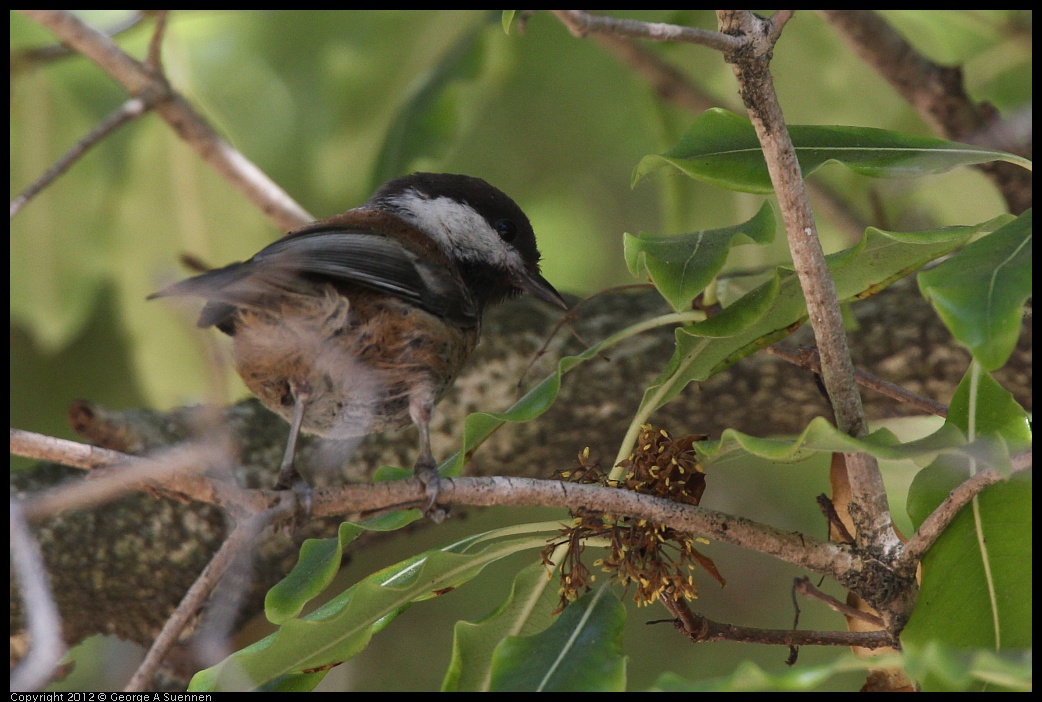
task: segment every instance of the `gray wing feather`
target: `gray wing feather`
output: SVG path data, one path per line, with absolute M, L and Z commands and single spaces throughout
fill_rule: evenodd
M 317 281 L 354 285 L 395 296 L 432 313 L 466 325 L 477 323 L 479 313 L 475 303 L 456 272 L 426 261 L 394 240 L 367 230 L 326 227 L 289 235 L 272 243 L 249 260 L 204 273 L 171 286 L 151 296 L 200 296 L 210 301 L 199 321 L 200 326 L 218 325 L 237 307 L 264 307 L 266 298 L 279 291 L 308 292 Z

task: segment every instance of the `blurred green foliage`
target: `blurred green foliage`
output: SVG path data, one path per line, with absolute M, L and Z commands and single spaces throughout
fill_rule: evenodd
M 631 176 L 640 159 L 673 146 L 697 116 L 662 99 L 640 75 L 592 38 L 577 40 L 544 11 L 504 33 L 498 13 L 470 11 L 178 11 L 170 19 L 162 60 L 172 83 L 229 141 L 318 218 L 358 205 L 387 176 L 418 169 L 468 173 L 485 178 L 511 195 L 528 212 L 539 238 L 545 276 L 563 291 L 586 294 L 631 280 L 622 254 L 623 233 L 680 234 L 747 221 L 761 208 L 763 197 L 722 191 L 677 175 L 648 176 L 631 189 Z M 224 390 L 210 377 L 190 312 L 144 301 L 146 295 L 181 274 L 175 261 L 184 251 L 215 265 L 246 258 L 281 233 L 203 162 L 157 116 L 146 116 L 105 139 L 11 221 L 11 426 L 67 437 L 65 407 L 82 397 L 115 407 L 166 407 L 203 400 L 231 401 L 246 394 L 235 378 Z M 11 13 L 11 197 L 21 191 L 126 98 L 122 90 L 90 62 L 75 56 L 31 66 L 16 60 L 24 49 L 50 44 L 54 37 L 17 13 Z M 868 126 L 934 137 L 916 114 L 812 12 L 800 12 L 786 27 L 771 68 L 789 123 Z M 1009 115 L 1031 104 L 1031 11 L 889 11 L 884 16 L 934 60 L 962 64 L 970 96 Z M 911 180 L 876 181 L 827 165 L 813 177 L 834 189 L 866 224 L 899 231 L 981 222 L 1006 211 L 993 186 L 972 168 Z M 629 667 L 630 690 L 649 686 L 663 669 L 691 679 L 716 676 L 738 659 L 779 670 L 783 653 L 729 644 L 678 649 L 675 640 L 630 625 L 625 650 L 655 657 L 654 668 Z M 785 585 L 796 572 L 762 556 L 716 547 L 730 557 L 729 574 L 746 567 L 763 572 L 759 580 L 737 580 L 719 594 L 707 587 L 703 604 L 730 610 L 736 623 L 781 627 L 791 624 Z M 380 671 L 366 683 L 426 690 L 438 685 L 449 655 L 451 624 L 443 625 L 442 651 L 415 637 L 378 637 L 357 663 Z M 730 67 L 714 52 L 697 46 L 644 44 L 642 48 L 679 70 L 707 104 L 742 112 Z M 743 465 L 749 490 L 734 489 L 734 504 L 755 505 L 760 519 L 788 529 L 813 529 L 821 520 L 810 504 L 804 513 L 758 502 L 756 495 L 825 489 L 822 471 L 784 474 Z M 713 11 L 646 11 L 616 15 L 715 29 Z M 729 264 L 750 267 L 784 261 L 784 236 L 771 247 L 745 247 Z M 413 660 L 431 655 L 433 668 L 405 681 L 397 665 L 380 667 L 389 656 Z M 116 39 L 132 55 L 144 57 L 151 29 L 148 22 Z M 843 229 L 824 217 L 818 224 L 829 251 L 850 245 Z M 112 26 L 124 15 L 120 10 L 83 13 L 96 27 Z M 439 598 L 430 609 L 447 622 L 474 615 L 455 612 Z M 490 608 L 505 595 L 513 569 L 499 589 L 485 587 Z M 380 555 L 389 564 L 416 550 L 412 544 Z M 828 660 L 831 651 L 803 651 L 801 663 Z M 835 625 L 831 617 L 809 615 L 807 627 Z M 833 682 L 845 690 L 858 674 Z M 446 527 L 474 530 L 473 523 Z

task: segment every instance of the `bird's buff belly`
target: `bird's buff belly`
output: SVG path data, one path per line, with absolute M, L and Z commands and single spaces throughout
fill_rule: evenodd
M 410 397 L 421 392 L 439 399 L 452 382 L 474 346 L 477 336 L 450 326 L 426 312 L 396 299 L 377 301 L 356 297 L 354 309 L 345 296 L 330 294 L 290 300 L 275 312 L 240 310 L 241 321 L 234 336 L 236 366 L 247 387 L 271 410 L 291 422 L 294 410 L 294 390 L 303 391 L 305 407 L 301 430 L 337 440 L 410 425 Z

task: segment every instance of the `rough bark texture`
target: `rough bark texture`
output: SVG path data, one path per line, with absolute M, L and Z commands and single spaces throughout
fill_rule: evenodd
M 109 633 L 147 645 L 225 536 L 228 524 L 218 508 L 136 494 L 93 511 L 66 514 L 36 527 L 70 644 L 94 633 Z M 477 451 L 466 471 L 470 475 L 512 474 L 545 477 L 574 463 L 574 456 L 586 446 L 605 461 L 611 459 L 648 382 L 655 377 L 672 352 L 672 331 L 666 329 L 631 339 L 610 352 L 610 361 L 593 360 L 566 376 L 558 402 L 545 416 L 524 425 L 508 425 Z M 812 375 L 761 352 L 699 386 L 689 386 L 681 397 L 655 414 L 654 422 L 677 434 L 717 434 L 727 426 L 758 435 L 779 435 L 800 431 L 813 416 L 830 414 Z M 968 365 L 968 353 L 952 344 L 950 336 L 912 286 L 903 283 L 854 306 L 859 328 L 850 335 L 856 366 L 946 404 Z M 443 458 L 456 445 L 460 423 L 467 411 L 505 409 L 516 395 L 515 385 L 559 314 L 528 300 L 516 300 L 489 313 L 476 356 L 452 393 L 437 409 L 433 426 L 435 454 Z M 71 414 L 79 432 L 91 443 L 138 454 L 179 440 L 190 433 L 190 410 L 162 414 L 145 410 L 114 413 L 95 406 L 79 406 Z M 273 482 L 287 433 L 286 424 L 251 399 L 226 409 L 225 415 L 241 446 L 237 476 L 245 486 L 268 486 Z M 610 294 L 583 307 L 576 329 L 586 340 L 595 341 L 637 319 L 667 311 L 655 292 Z M 313 483 L 359 479 L 380 464 L 412 465 L 416 447 L 413 429 L 368 437 L 340 470 L 310 470 Z M 258 612 L 265 590 L 293 565 L 296 553 L 295 540 L 275 533 L 255 550 L 253 572 L 236 575 L 247 594 L 242 618 Z M 1031 317 L 1026 318 L 1017 352 L 998 377 L 1024 407 L 1031 409 Z M 11 476 L 11 493 L 32 493 L 66 480 L 82 480 L 82 472 L 49 464 Z M 563 332 L 527 376 L 529 384 L 544 377 L 559 356 L 580 350 L 578 343 Z M 894 401 L 870 391 L 862 391 L 869 419 L 911 414 Z M 15 581 L 11 581 L 11 633 L 22 630 L 21 611 Z M 319 457 L 328 465 L 330 452 L 316 451 L 317 442 L 304 443 L 305 474 Z M 334 523 L 312 524 L 294 539 L 331 533 Z M 785 346 L 807 342 L 806 329 L 783 342 Z

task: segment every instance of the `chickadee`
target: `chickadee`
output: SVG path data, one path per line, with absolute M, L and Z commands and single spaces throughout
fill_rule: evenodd
M 148 297 L 195 296 L 207 299 L 197 326 L 214 326 L 233 338 L 233 355 L 239 375 L 264 405 L 290 422 L 291 431 L 276 488 L 300 487 L 301 482 L 292 460 L 299 431 L 338 440 L 415 423 L 419 429 L 419 454 L 413 473 L 426 487 L 428 515 L 434 512 L 439 480 L 428 431 L 433 408 L 448 389 L 478 342 L 482 312 L 488 306 L 524 292 L 566 309 L 560 294 L 539 274 L 539 253 L 529 220 L 514 200 L 479 178 L 451 174 L 417 173 L 386 183 L 360 207 L 291 232 L 248 259 L 179 282 Z

